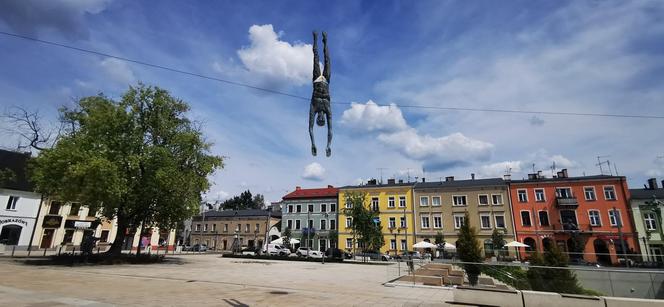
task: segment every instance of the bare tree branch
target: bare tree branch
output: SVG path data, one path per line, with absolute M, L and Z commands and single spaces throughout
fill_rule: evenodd
M 45 129 L 42 125 L 43 120 L 38 111 L 29 111 L 22 107 L 14 106 L 6 111 L 1 117 L 6 118 L 11 127 L 6 130 L 16 134 L 27 141 L 29 145 L 24 145 L 18 144 L 18 149 L 23 149 L 32 148 L 40 151 L 52 147 L 59 137 L 62 129 L 62 125 L 56 132 L 55 129 Z

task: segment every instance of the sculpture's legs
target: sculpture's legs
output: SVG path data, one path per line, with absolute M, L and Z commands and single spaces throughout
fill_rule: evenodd
M 309 131 L 311 143 L 312 147 L 311 146 L 312 155 L 315 156 L 317 155 L 317 150 L 315 144 L 314 136 L 313 132 L 314 122 L 314 118 L 315 114 L 313 108 L 313 102 L 311 108 L 310 106 L 309 123 Z
M 331 150 L 332 132 L 332 126 L 331 111 L 331 107 L 329 107 L 327 112 L 326 113 L 327 126 L 328 130 L 327 141 L 326 156 L 329 157 L 331 156 Z
M 312 81 L 314 81 L 321 75 L 319 63 L 319 58 L 317 44 L 317 34 L 314 30 L 313 35 L 313 56 L 314 54 L 313 63 L 313 76 Z
M 331 69 L 330 66 L 331 66 L 328 49 L 327 44 L 327 33 L 323 31 L 322 35 L 323 35 L 324 55 L 324 68 L 323 75 L 327 80 L 328 84 L 330 81 L 331 73 Z

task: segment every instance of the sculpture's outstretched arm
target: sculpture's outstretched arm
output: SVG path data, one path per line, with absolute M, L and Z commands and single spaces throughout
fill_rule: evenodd
M 327 141 L 326 156 L 329 157 L 331 156 L 331 149 L 332 133 L 332 121 L 331 110 L 329 107 L 327 113 L 326 111 L 327 129 Z
M 317 34 L 314 30 L 313 33 L 313 56 L 314 54 L 313 61 L 313 72 L 312 81 L 314 81 L 321 75 L 319 62 L 319 58 L 317 44 Z
M 330 82 L 331 72 L 331 65 L 328 48 L 327 45 L 327 33 L 323 31 L 322 36 L 323 34 L 324 55 L 324 68 L 323 75 L 327 80 L 328 84 Z
M 317 151 L 316 149 L 313 131 L 314 123 L 315 111 L 314 113 L 313 102 L 311 108 L 310 106 L 309 119 L 309 133 L 310 135 L 312 155 L 315 156 L 317 155 Z

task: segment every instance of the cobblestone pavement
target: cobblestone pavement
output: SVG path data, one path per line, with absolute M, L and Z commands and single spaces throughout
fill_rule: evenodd
M 62 266 L 29 266 L 7 258 L 0 260 L 0 305 L 15 306 L 106 306 L 110 305 L 177 306 L 201 305 L 206 306 L 270 306 L 301 305 L 318 306 L 325 305 L 348 306 L 358 305 L 403 306 L 445 306 L 444 301 L 452 301 L 452 291 L 444 289 L 397 287 L 387 287 L 382 285 L 393 271 L 389 266 L 335 263 L 317 263 L 221 258 L 217 255 L 183 255 L 170 257 L 170 263 L 147 265 L 85 266 L 68 267 Z

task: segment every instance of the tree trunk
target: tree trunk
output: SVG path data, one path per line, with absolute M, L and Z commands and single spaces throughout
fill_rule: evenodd
M 115 238 L 111 246 L 106 254 L 112 257 L 117 257 L 121 255 L 125 237 L 126 237 L 126 231 L 128 227 L 128 222 L 126 216 L 122 213 L 119 212 L 117 216 L 117 229 Z

